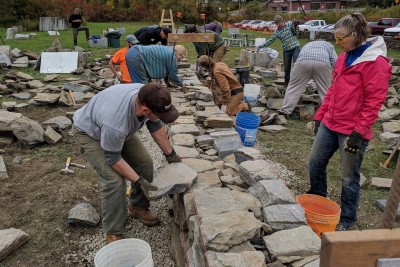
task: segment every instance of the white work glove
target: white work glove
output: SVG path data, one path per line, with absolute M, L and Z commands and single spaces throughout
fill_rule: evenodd
M 221 108 L 222 111 L 225 112 L 226 112 L 226 105 L 222 105 Z

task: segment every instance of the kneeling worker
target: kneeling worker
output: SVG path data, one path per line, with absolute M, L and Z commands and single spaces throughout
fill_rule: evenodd
M 159 223 L 159 219 L 157 215 L 149 210 L 150 202 L 148 198 L 148 191 L 159 190 L 156 186 L 151 185 L 153 178 L 153 162 L 152 157 L 136 132 L 145 124 L 154 140 L 166 156 L 168 163 L 180 162 L 181 158 L 175 153 L 168 140 L 163 123 L 173 123 L 179 116 L 178 110 L 171 104 L 171 95 L 168 89 L 157 83 L 144 84 L 135 84 L 118 84 L 110 87 L 94 96 L 85 106 L 75 112 L 74 119 L 74 135 L 80 151 L 101 178 L 102 191 L 102 202 L 103 228 L 106 234 L 107 243 L 122 239 L 122 235 L 125 231 L 126 216 L 139 219 L 140 222 L 147 226 L 153 226 Z M 129 204 L 127 208 L 126 200 L 126 185 L 125 178 L 131 181 L 131 191 L 129 195 Z
M 215 81 L 221 92 L 221 97 L 216 101 L 216 105 L 220 106 L 221 110 L 223 110 L 226 114 L 231 115 L 235 115 L 242 111 L 251 112 L 251 105 L 243 101 L 244 93 L 243 89 L 240 83 L 226 64 L 222 62 L 214 62 L 209 56 L 203 55 L 198 58 L 199 66 L 211 72 L 211 76 Z

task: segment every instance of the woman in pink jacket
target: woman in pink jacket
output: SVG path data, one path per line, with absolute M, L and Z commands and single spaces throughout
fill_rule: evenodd
M 327 165 L 334 153 L 339 149 L 341 160 L 341 176 L 342 184 L 340 221 L 335 230 L 347 231 L 357 221 L 357 212 L 360 196 L 360 170 L 365 150 L 372 137 L 372 126 L 377 119 L 379 110 L 386 98 L 392 69 L 386 57 L 387 48 L 382 37 L 374 37 L 367 39 L 370 34 L 365 18 L 359 13 L 353 13 L 342 18 L 335 24 L 334 31 L 336 43 L 343 51 L 337 60 L 332 79 L 332 83 L 322 104 L 314 117 L 314 132 L 316 136 L 311 151 L 308 166 L 310 177 L 310 189 L 308 193 L 327 197 Z

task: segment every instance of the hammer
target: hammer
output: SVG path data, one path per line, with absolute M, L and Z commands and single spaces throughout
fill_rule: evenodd
M 71 161 L 71 157 L 68 157 L 67 160 L 66 165 L 64 169 L 61 169 L 60 174 L 66 175 L 71 174 L 75 173 L 74 172 L 73 170 L 69 169 L 69 166 Z
M 390 162 L 394 155 L 398 149 L 400 145 L 400 140 L 399 140 L 394 148 L 391 153 L 389 157 L 385 162 L 386 163 L 382 164 L 380 162 L 380 166 L 385 169 L 388 170 L 390 170 L 387 167 L 387 166 Z
M 71 167 L 77 167 L 82 169 L 86 169 L 86 166 L 84 165 L 79 164 L 72 162 L 70 164 Z

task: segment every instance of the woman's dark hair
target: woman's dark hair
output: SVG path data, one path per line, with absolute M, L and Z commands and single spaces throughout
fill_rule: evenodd
M 198 58 L 198 64 L 202 67 L 207 69 L 211 69 L 213 68 L 215 63 L 210 57 L 206 55 L 203 55 Z
M 334 27 L 334 31 L 340 28 L 344 28 L 348 30 L 348 34 L 349 33 L 353 32 L 355 39 L 354 43 L 355 47 L 359 47 L 370 36 L 370 29 L 364 17 L 361 13 L 356 12 L 354 13 L 346 16 L 337 21 Z

